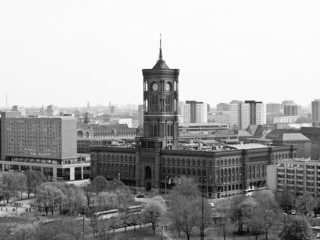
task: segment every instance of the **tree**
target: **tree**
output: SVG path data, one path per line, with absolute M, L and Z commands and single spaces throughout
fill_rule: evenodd
M 26 189 L 26 184 L 27 178 L 25 174 L 21 173 L 17 173 L 15 177 L 16 177 L 17 185 L 17 189 L 20 193 L 20 197 L 21 201 L 23 197 L 22 195 L 23 193 Z
M 53 217 L 54 208 L 60 204 L 63 198 L 64 200 L 65 196 L 61 190 L 52 184 L 50 183 L 44 183 L 40 185 L 38 189 L 38 193 L 36 201 L 38 205 L 39 209 L 45 208 L 44 209 L 47 217 L 49 209 L 50 210 Z
M 287 212 L 292 209 L 292 208 L 294 205 L 295 197 L 286 189 L 284 189 L 283 192 L 277 192 L 275 196 L 275 198 L 279 205 L 283 210 Z
M 305 194 L 302 196 L 298 196 L 296 200 L 296 203 L 297 211 L 301 213 L 302 214 L 309 214 L 313 213 L 313 211 L 317 206 L 317 202 L 315 198 L 310 194 Z
M 102 192 L 106 190 L 107 190 L 108 182 L 103 176 L 99 175 L 100 176 L 95 177 L 91 183 L 90 184 L 90 185 L 95 192 L 96 194 L 97 195 Z
M 226 233 L 230 230 L 231 226 L 231 223 L 229 214 L 230 202 L 227 200 L 221 200 L 221 201 L 217 203 L 215 208 L 213 217 L 215 224 L 216 225 L 222 230 L 224 238 L 224 240 L 226 239 Z
M 153 233 L 155 234 L 155 230 L 157 225 L 166 212 L 166 206 L 160 202 L 158 201 L 150 201 L 143 207 L 142 211 L 143 219 L 147 222 L 152 224 Z
M 253 194 L 253 197 L 258 204 L 258 207 L 254 209 L 253 218 L 253 223 L 256 223 L 257 227 L 261 227 L 265 233 L 265 239 L 268 239 L 268 234 L 269 230 L 276 224 L 275 218 L 276 219 L 280 211 L 280 208 L 276 200 L 274 195 L 271 191 L 265 190 L 263 191 L 258 191 Z M 255 218 L 259 215 L 258 219 Z
M 180 231 L 184 232 L 189 240 L 192 232 L 195 227 L 202 227 L 202 219 L 205 228 L 210 220 L 209 215 L 210 217 L 211 211 L 209 205 L 206 199 L 201 200 L 201 196 L 196 183 L 190 178 L 182 177 L 180 183 L 174 187 L 171 193 L 170 198 L 170 211 L 168 211 L 167 218 L 171 220 L 173 226 L 178 232 L 180 235 Z M 203 219 L 202 216 L 202 205 L 203 207 Z
M 232 198 L 231 197 L 230 207 L 229 211 L 230 217 L 237 226 L 238 228 L 238 233 L 241 234 L 243 230 L 243 226 L 245 217 L 245 209 L 243 208 L 243 204 L 246 198 L 247 197 L 241 196 L 236 196 Z
M 310 240 L 312 239 L 311 234 L 311 230 L 307 221 L 302 217 L 295 217 L 291 222 L 284 226 L 284 227 L 279 235 L 281 240 Z
M 41 185 L 42 183 L 47 181 L 46 177 L 39 171 L 30 170 L 23 173 L 26 175 L 26 185 L 28 196 L 28 198 L 30 198 L 30 194 L 33 193 L 36 195 L 37 193 L 37 187 Z

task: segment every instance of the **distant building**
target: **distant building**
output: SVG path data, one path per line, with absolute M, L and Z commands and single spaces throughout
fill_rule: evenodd
M 314 99 L 316 100 L 312 101 L 312 119 L 314 126 L 320 126 L 320 99 Z
M 132 118 L 122 118 L 124 119 L 119 119 L 119 124 L 125 124 L 130 128 L 132 128 Z
M 23 171 L 34 170 L 41 171 L 48 179 L 69 181 L 87 179 L 89 178 L 90 166 L 90 161 L 89 156 L 78 156 L 76 148 L 76 129 L 77 119 L 70 117 L 21 117 L 18 112 L 1 112 L 1 153 L 0 170 L 5 171 Z
M 19 105 L 15 105 L 13 106 L 12 107 L 12 111 L 16 112 L 20 112 L 21 114 L 21 116 L 25 116 L 26 114 L 26 110 L 22 107 L 17 106 Z
M 139 105 L 138 108 L 138 127 L 144 126 L 143 125 L 143 105 Z
M 45 115 L 48 116 L 57 116 L 59 113 L 59 109 L 53 105 L 49 105 L 45 111 Z
M 226 124 L 230 125 L 231 121 L 231 111 L 216 111 L 211 114 L 213 115 L 208 116 L 208 122 L 212 122 L 217 123 Z
M 317 198 L 320 194 L 320 178 L 318 172 L 320 169 L 320 162 L 318 161 L 302 158 L 291 158 L 278 161 L 277 164 L 267 166 L 267 185 L 268 189 L 279 192 L 287 191 L 291 192 L 295 196 L 300 196 L 305 194 L 309 194 Z
M 229 111 L 229 104 L 227 103 L 221 103 L 217 104 L 217 109 L 215 110 L 220 111 Z
M 266 113 L 277 114 L 281 113 L 281 104 L 279 103 L 267 103 L 266 106 Z
M 232 128 L 245 129 L 250 125 L 257 125 L 266 124 L 266 118 L 265 107 L 263 103 L 262 102 L 250 101 L 245 101 L 244 103 L 240 101 L 232 101 L 229 106 L 230 106 L 231 115 L 230 122 Z
M 297 116 L 299 115 L 300 117 L 301 111 L 301 106 L 299 106 L 296 104 L 292 104 L 288 105 L 284 105 L 283 107 L 284 115 L 287 116 Z
M 311 159 L 318 160 L 320 160 L 320 127 L 301 127 L 301 133 L 307 137 L 311 140 Z
M 292 123 L 296 123 L 296 122 L 299 117 L 300 116 L 277 116 L 279 117 L 274 117 L 273 123 L 287 123 L 291 124 Z
M 207 108 L 207 104 L 202 102 L 192 101 L 186 101 L 181 107 L 181 122 L 186 123 L 206 123 L 207 121 L 208 115 Z
M 283 102 L 282 100 L 281 107 L 282 111 L 283 110 L 285 105 L 295 104 L 296 103 L 292 100 L 284 100 Z
M 307 158 L 311 157 L 311 149 L 312 143 L 311 145 L 311 140 L 302 134 L 299 130 L 287 129 L 274 129 L 274 130 L 267 134 L 265 138 L 270 139 L 272 140 L 274 145 L 297 145 L 297 152 L 296 157 L 303 158 Z

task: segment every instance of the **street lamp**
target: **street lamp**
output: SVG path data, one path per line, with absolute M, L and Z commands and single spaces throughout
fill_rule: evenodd
M 83 240 L 84 238 L 84 228 L 85 214 L 85 205 L 82 205 L 82 209 L 83 219 Z
M 204 240 L 204 206 L 203 191 L 204 191 L 202 188 L 201 193 L 201 219 L 200 234 L 200 240 Z

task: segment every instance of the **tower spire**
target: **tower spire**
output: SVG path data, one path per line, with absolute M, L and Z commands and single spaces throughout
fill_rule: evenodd
M 161 33 L 160 36 L 160 49 L 159 56 L 159 60 L 162 60 L 162 42 Z

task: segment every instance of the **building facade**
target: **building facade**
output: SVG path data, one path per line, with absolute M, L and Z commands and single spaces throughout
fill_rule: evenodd
M 266 116 L 265 107 L 263 103 L 250 100 L 251 101 L 240 102 L 242 101 L 232 101 L 229 106 L 229 108 L 231 112 L 230 123 L 232 128 L 245 129 L 250 125 L 261 125 L 266 124 Z
M 77 155 L 76 127 L 77 119 L 70 117 L 21 117 L 18 112 L 1 112 L 1 153 L 0 170 L 5 171 L 20 171 L 35 170 L 40 171 L 49 179 L 69 181 L 87 179 L 89 178 L 90 168 L 90 160 L 89 156 L 82 155 L 82 156 Z
M 312 119 L 314 126 L 320 126 L 320 99 L 314 99 L 316 100 L 312 101 Z
M 184 123 L 188 124 L 189 123 L 207 123 L 208 115 L 208 106 L 206 103 L 194 101 L 186 101 L 181 107 L 181 122 Z
M 276 164 L 267 166 L 267 185 L 269 189 L 280 192 L 287 191 L 291 192 L 295 196 L 297 196 L 306 194 L 310 194 L 314 197 L 320 197 L 320 162 L 318 161 L 302 158 L 296 159 L 287 159 L 280 161 Z

